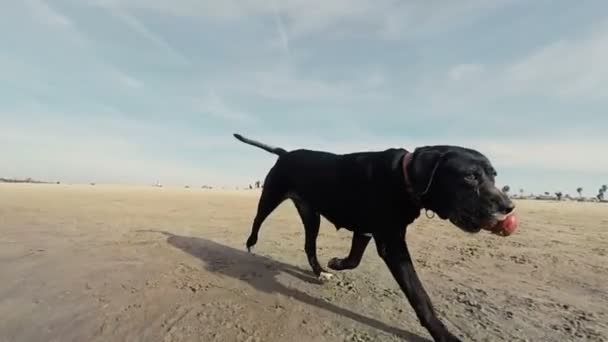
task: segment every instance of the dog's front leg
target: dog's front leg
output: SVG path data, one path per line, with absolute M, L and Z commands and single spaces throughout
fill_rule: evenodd
M 379 255 L 385 262 L 415 311 L 420 322 L 429 332 L 435 341 L 460 341 L 460 339 L 450 333 L 437 316 L 434 310 L 433 306 L 416 273 L 406 244 L 404 240 L 403 236 L 374 236 L 376 243 Z

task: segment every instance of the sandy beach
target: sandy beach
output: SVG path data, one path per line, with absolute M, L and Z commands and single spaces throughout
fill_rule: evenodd
M 244 248 L 260 192 L 124 186 L 88 185 L 0 184 L 0 341 L 408 341 L 427 341 L 429 337 L 371 244 L 360 267 L 352 271 L 336 272 L 333 280 L 320 284 L 312 275 L 303 250 L 304 240 L 302 225 L 292 203 L 286 202 L 266 220 L 253 255 Z M 520 219 L 520 230 L 508 239 L 485 233 L 470 235 L 439 219 L 420 218 L 408 231 L 408 239 L 418 272 L 442 320 L 465 341 L 608 341 L 608 208 L 607 204 L 518 200 L 516 204 Z M 323 219 L 318 243 L 320 263 L 349 252 L 351 232 L 336 229 Z

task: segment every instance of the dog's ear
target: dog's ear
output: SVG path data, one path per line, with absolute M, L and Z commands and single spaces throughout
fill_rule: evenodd
M 410 170 L 410 176 L 413 182 L 413 187 L 417 194 L 421 194 L 425 192 L 431 180 L 432 174 L 436 169 L 443 154 L 442 152 L 429 146 L 426 146 L 415 149 Z
M 448 204 L 443 196 L 438 192 L 440 185 L 437 179 L 437 172 L 449 152 L 441 148 L 426 146 L 415 150 L 412 160 L 412 165 L 410 169 L 411 174 L 410 176 L 413 182 L 413 187 L 415 191 L 421 198 L 424 208 L 434 211 L 440 218 L 445 219 L 448 217 L 450 209 Z

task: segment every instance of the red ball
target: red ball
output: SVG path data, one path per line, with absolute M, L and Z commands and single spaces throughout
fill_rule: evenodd
M 517 230 L 518 224 L 518 220 L 515 214 L 512 214 L 508 216 L 503 220 L 497 223 L 497 228 L 496 230 L 500 232 L 500 234 L 504 236 L 508 236 L 512 234 Z

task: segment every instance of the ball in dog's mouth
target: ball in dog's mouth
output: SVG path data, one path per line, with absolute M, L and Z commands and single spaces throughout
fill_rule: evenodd
M 490 230 L 495 234 L 503 236 L 508 236 L 512 234 L 517 230 L 518 226 L 518 220 L 516 215 L 513 213 L 506 216 L 502 219 L 497 222 Z

